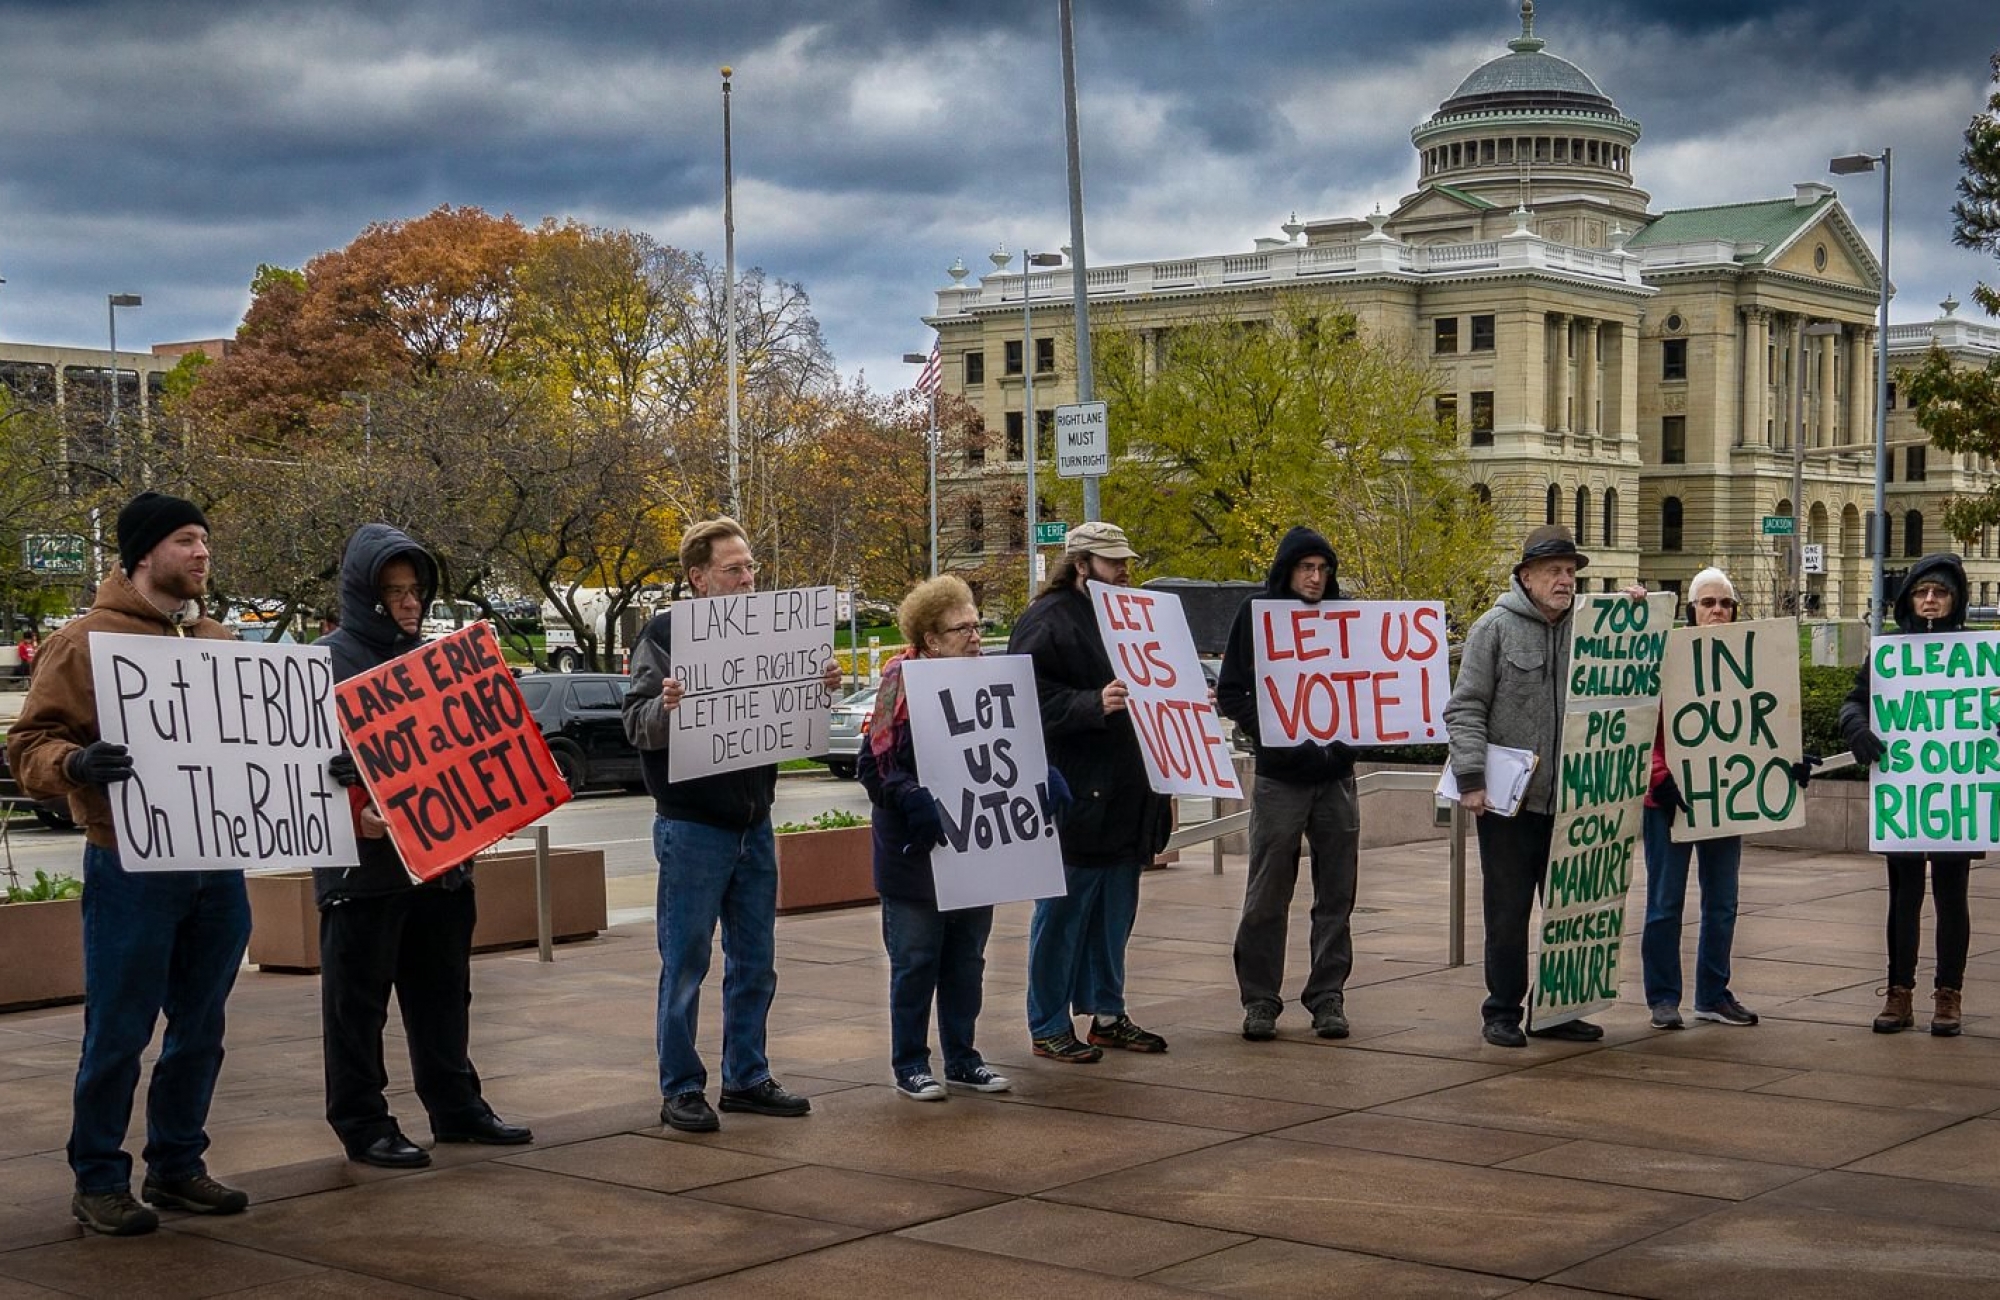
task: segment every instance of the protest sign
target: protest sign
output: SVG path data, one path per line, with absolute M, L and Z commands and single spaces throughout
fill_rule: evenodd
M 1251 603 L 1260 743 L 1273 747 L 1338 741 L 1360 746 L 1434 742 L 1444 740 L 1442 713 L 1450 692 L 1445 614 L 1439 602 L 1333 601 L 1317 603 L 1260 599 Z
M 670 714 L 669 777 L 676 781 L 824 755 L 831 700 L 821 681 L 825 665 L 831 658 L 836 600 L 833 587 L 817 587 L 679 600 L 669 607 L 672 671 L 686 692 Z
M 1803 753 L 1797 625 L 1792 619 L 1770 619 L 1671 631 L 1661 678 L 1666 762 L 1687 807 L 1672 821 L 1672 840 L 1685 842 L 1804 826 L 1806 806 L 1790 769 Z
M 1539 931 L 1539 952 L 1529 1017 L 1531 1027 L 1544 1028 L 1600 1011 L 1616 1002 L 1627 893 L 1640 847 L 1643 800 L 1649 782 L 1652 744 L 1658 720 L 1658 705 L 1646 704 L 1565 712 L 1557 785 L 1558 797 Z
M 122 865 L 127 871 L 352 865 L 357 859 L 345 795 L 326 773 L 326 761 L 339 751 L 330 654 L 323 648 L 267 643 L 92 632 L 90 650 L 100 736 L 130 748 L 135 775 L 106 789 L 116 823 Z
M 1871 725 L 1887 750 L 1871 773 L 1869 843 L 1870 851 L 1900 853 L 1933 851 L 1982 852 L 2000 846 L 2000 694 L 2000 632 L 1876 637 L 1869 646 Z
M 902 669 L 918 775 L 939 805 L 948 842 L 930 853 L 939 909 L 946 910 L 1064 895 L 1066 886 L 1050 793 L 1032 660 L 1026 656 L 904 659 Z
M 569 800 L 571 795 L 505 661 L 490 623 L 478 622 L 336 685 L 340 727 L 370 795 L 409 874 L 418 881 L 432 879 Z
M 1617 700 L 1656 699 L 1660 693 L 1660 669 L 1677 599 L 1672 592 L 1657 592 L 1638 602 L 1623 593 L 1578 594 L 1573 607 L 1568 692 L 1569 708 Z
M 1172 594 L 1090 581 L 1088 586 L 1100 633 L 1115 674 L 1128 688 L 1127 708 L 1139 737 L 1151 788 L 1160 793 L 1242 798 L 1220 717 L 1215 710 L 1180 599 Z

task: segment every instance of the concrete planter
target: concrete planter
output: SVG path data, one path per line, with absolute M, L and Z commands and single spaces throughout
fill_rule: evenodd
M 1807 816 L 1805 825 L 1796 829 L 1744 837 L 1746 844 L 1758 847 L 1797 849 L 1825 852 L 1868 853 L 1869 782 L 1853 780 L 1813 781 L 1805 790 Z
M 81 900 L 80 899 L 0 904 L 0 1012 L 80 1002 L 84 999 L 84 979 Z
M 835 829 L 785 833 L 775 836 L 778 873 L 777 910 L 780 914 L 871 904 L 879 900 L 872 881 L 872 831 L 868 825 Z
M 248 958 L 261 969 L 312 974 L 319 969 L 319 915 L 314 900 L 310 871 L 248 876 L 247 883 L 253 922 Z M 481 952 L 532 945 L 538 940 L 533 852 L 512 851 L 479 857 L 473 869 L 479 915 L 473 937 L 473 951 Z M 592 937 L 608 925 L 603 852 L 599 850 L 557 849 L 550 851 L 550 891 L 552 934 L 558 943 Z

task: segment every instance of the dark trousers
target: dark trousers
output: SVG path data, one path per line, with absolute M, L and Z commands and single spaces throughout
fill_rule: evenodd
M 892 1068 L 898 1080 L 931 1069 L 928 1031 L 934 1003 L 946 1073 L 971 1071 L 984 1063 L 974 1044 L 975 1026 L 983 1004 L 984 952 L 993 922 L 992 906 L 940 911 L 934 903 L 885 897 L 881 898 L 881 924 L 890 966 L 890 1013 L 892 1040 Z
M 469 885 L 458 889 L 421 886 L 385 896 L 344 900 L 321 910 L 322 1018 L 328 1121 L 350 1156 L 400 1129 L 384 1098 L 388 1080 L 382 1054 L 390 993 L 394 991 L 406 1034 L 415 1090 L 435 1130 L 473 1122 L 488 1113 L 469 1057 L 470 949 L 476 914 L 473 888 Z
M 1300 999 L 1309 1013 L 1342 996 L 1352 964 L 1351 916 L 1356 894 L 1359 836 L 1358 798 L 1353 777 L 1321 783 L 1299 784 L 1261 777 L 1255 787 L 1249 835 L 1250 859 L 1243 906 L 1234 944 L 1233 959 L 1242 1004 L 1246 1009 L 1265 1008 L 1275 1013 L 1280 1009 L 1289 911 L 1296 887 L 1302 836 L 1309 843 L 1313 901 L 1310 916 L 1310 968 Z
M 1968 894 L 1970 856 L 1957 854 L 1933 854 L 1928 857 L 1931 888 L 1935 899 L 1937 948 L 1935 987 L 1962 990 L 1970 933 Z M 1890 902 L 1887 929 L 1889 985 L 1914 989 L 1920 944 L 1920 926 L 1925 892 L 1926 856 L 1921 854 L 1886 855 Z
M 1490 811 L 1475 819 L 1481 860 L 1485 943 L 1484 968 L 1488 995 L 1482 1007 L 1483 1020 L 1520 1024 L 1529 987 L 1528 942 L 1535 897 L 1545 878 L 1553 828 L 1553 815 L 1522 811 L 1509 818 Z

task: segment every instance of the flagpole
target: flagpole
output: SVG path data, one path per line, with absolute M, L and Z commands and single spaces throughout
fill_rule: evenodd
M 741 520 L 738 384 L 738 341 L 733 208 L 733 162 L 731 148 L 731 67 L 721 67 L 722 84 L 724 188 L 725 201 L 726 359 L 727 383 L 726 416 L 730 515 Z

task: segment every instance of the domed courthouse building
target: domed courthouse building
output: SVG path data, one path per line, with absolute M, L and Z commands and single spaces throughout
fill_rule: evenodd
M 1435 367 L 1440 414 L 1457 419 L 1473 489 L 1492 502 L 1509 539 L 1544 521 L 1568 524 L 1593 560 L 1587 576 L 1608 591 L 1637 580 L 1677 592 L 1698 569 L 1718 563 L 1735 577 L 1757 616 L 1790 610 L 1792 539 L 1762 534 L 1764 516 L 1792 516 L 1795 453 L 1803 471 L 1802 538 L 1823 547 L 1825 571 L 1802 580 L 1807 615 L 1853 619 L 1865 612 L 1871 580 L 1879 262 L 1831 187 L 1809 181 L 1776 198 L 1656 212 L 1634 169 L 1642 131 L 1584 71 L 1547 51 L 1528 1 L 1507 52 L 1474 70 L 1411 136 L 1418 156 L 1418 187 L 1386 215 L 1290 222 L 1250 251 L 1089 268 L 1093 326 L 1159 333 L 1196 314 L 1267 318 L 1285 295 L 1322 297 L 1358 315 L 1365 333 L 1406 343 Z M 942 528 L 979 531 L 1020 502 L 1023 476 L 1023 275 L 1004 268 L 973 282 L 957 267 L 928 321 L 939 333 L 945 389 L 961 393 L 1003 437 L 978 463 L 939 467 L 971 500 Z M 1991 464 L 1935 452 L 1892 390 L 1887 568 L 1893 574 L 1923 551 L 1956 545 L 1941 531 L 1944 501 L 1993 482 Z M 1045 446 L 1050 407 L 1075 399 L 1074 375 L 1058 373 L 1056 342 L 1072 330 L 1071 271 L 1024 268 L 1035 317 L 1035 404 Z M 1948 301 L 1939 320 L 1891 329 L 1891 369 L 1917 361 L 1935 340 L 1964 363 L 1981 364 L 2000 351 L 2000 330 L 1956 319 Z M 2000 564 L 1986 536 L 1966 547 L 1975 605 L 1994 604 Z M 1019 511 L 1002 547 L 1023 547 Z

